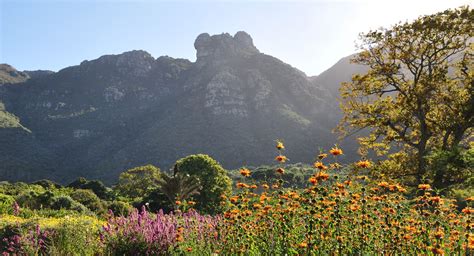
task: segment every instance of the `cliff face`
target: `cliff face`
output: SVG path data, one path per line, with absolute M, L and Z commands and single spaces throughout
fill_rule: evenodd
M 35 157 L 43 162 L 39 163 L 25 161 L 29 168 L 20 168 L 22 162 L 11 158 L 7 167 L 0 166 L 0 179 L 34 179 L 43 177 L 65 182 L 79 176 L 112 180 L 117 178 L 118 173 L 129 167 L 150 163 L 168 169 L 178 158 L 195 153 L 208 153 L 228 168 L 272 162 L 274 155 L 274 139 L 283 139 L 286 143 L 291 162 L 311 162 L 319 147 L 328 147 L 336 142 L 336 138 L 331 132 L 338 120 L 338 108 L 331 91 L 308 78 L 304 73 L 273 57 L 260 53 L 247 33 L 239 32 L 233 36 L 226 34 L 214 35 L 200 34 L 195 42 L 197 62 L 163 56 L 156 59 L 144 51 L 132 51 L 117 55 L 108 55 L 53 73 L 39 75 L 19 84 L 3 86 L 0 97 L 8 111 L 16 116 L 35 146 L 26 152 L 41 152 Z M 23 155 L 25 150 L 15 147 L 7 147 L 10 156 Z M 44 173 L 38 171 L 44 161 L 48 167 Z M 7 142 L 0 140 L 0 147 L 5 148 Z M 18 138 L 18 144 L 27 144 Z M 47 175 L 55 172 L 54 178 Z M 10 170 L 19 170 L 13 174 Z

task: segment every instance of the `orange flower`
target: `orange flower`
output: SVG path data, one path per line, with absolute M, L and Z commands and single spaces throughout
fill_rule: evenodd
M 462 212 L 466 214 L 470 214 L 474 213 L 474 209 L 469 207 L 467 207 L 463 209 Z
M 430 250 L 434 253 L 433 254 L 439 255 L 443 255 L 444 253 L 444 251 L 440 248 L 432 248 L 432 250 Z
M 399 185 L 397 185 L 397 190 L 402 193 L 406 192 L 407 190 L 401 186 Z
M 357 162 L 356 165 L 357 167 L 364 168 L 370 168 L 371 164 L 368 160 L 364 160 L 364 161 L 361 160 Z
M 257 185 L 254 184 L 250 186 L 250 188 L 255 189 L 257 189 Z
M 276 172 L 280 174 L 284 174 L 285 170 L 282 168 L 278 168 L 277 170 L 276 168 Z
M 324 153 L 322 153 L 318 155 L 318 159 L 322 160 L 323 159 L 327 157 L 328 155 Z
M 298 247 L 301 248 L 305 248 L 309 245 L 305 242 L 300 242 L 302 243 L 298 244 Z
M 186 248 L 187 253 L 188 252 L 191 252 L 193 250 L 192 247 L 190 247 Z
M 319 169 L 320 170 L 326 170 L 328 167 L 323 164 L 322 162 L 318 161 L 314 163 L 314 167 Z
M 469 235 L 468 240 L 468 248 L 470 249 L 474 249 L 474 235 Z
M 430 190 L 431 188 L 432 187 L 428 184 L 419 184 L 418 187 L 420 190 Z
M 255 203 L 253 205 L 254 210 L 255 209 L 259 209 L 263 206 L 261 204 Z
M 439 239 L 443 238 L 444 234 L 441 230 L 437 230 L 439 231 L 435 232 L 434 236 L 438 239 Z
M 337 146 L 330 149 L 332 150 L 328 151 L 333 155 L 335 156 L 339 155 L 342 155 L 343 153 L 343 151 L 339 148 Z
M 193 206 L 197 203 L 193 201 L 192 201 L 188 201 L 187 204 L 191 206 Z
M 177 200 L 175 202 L 176 205 L 181 205 L 181 201 Z
M 239 181 L 236 185 L 237 188 L 249 188 L 250 186 L 244 183 L 240 182 Z
M 436 203 L 440 203 L 442 199 L 438 196 L 434 196 L 436 197 L 430 197 L 429 200 Z
M 279 155 L 274 159 L 277 161 L 281 163 L 284 163 L 288 160 L 286 156 L 280 155 Z
M 352 211 L 356 211 L 361 208 L 360 207 L 360 206 L 356 204 L 352 205 L 351 204 L 350 208 Z
M 231 203 L 235 203 L 238 202 L 239 197 L 238 196 L 234 196 L 230 198 Z
M 379 183 L 378 182 L 378 186 L 385 188 L 388 188 L 389 187 L 389 183 L 384 181 L 383 181 Z
M 240 174 L 245 177 L 249 177 L 251 175 L 251 171 L 245 168 L 243 168 L 240 170 Z
M 263 184 L 262 187 L 264 189 L 269 189 L 269 185 L 267 184 Z
M 325 172 L 320 172 L 316 174 L 315 177 L 318 181 L 321 180 L 327 180 L 329 178 L 329 174 L 328 174 Z
M 313 184 L 314 185 L 316 185 L 318 181 L 316 177 L 313 176 L 309 178 L 309 182 Z
M 276 147 L 278 150 L 281 150 L 285 148 L 282 142 L 280 141 L 278 141 Z

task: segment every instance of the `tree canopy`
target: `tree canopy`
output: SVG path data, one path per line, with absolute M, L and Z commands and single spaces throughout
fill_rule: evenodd
M 152 165 L 146 165 L 137 167 L 127 170 L 120 174 L 118 183 L 116 188 L 121 194 L 130 198 L 137 198 L 144 197 L 148 192 L 157 187 L 159 182 L 161 178 L 161 174 L 160 169 Z
M 370 131 L 368 135 L 359 139 L 362 153 L 367 153 L 368 148 L 374 150 L 380 155 L 389 154 L 389 159 L 383 162 L 383 169 L 398 177 L 412 177 L 419 183 L 428 178 L 436 185 L 441 186 L 446 178 L 445 168 L 440 168 L 434 173 L 428 172 L 427 156 L 437 149 L 451 150 L 462 145 L 469 147 L 467 142 L 473 133 L 474 120 L 473 63 L 474 12 L 468 6 L 420 17 L 413 22 L 399 23 L 387 29 L 381 29 L 361 34 L 359 47 L 362 51 L 354 57 L 353 62 L 370 67 L 367 73 L 355 75 L 350 83 L 344 83 L 341 88 L 342 102 L 341 106 L 344 116 L 338 128 L 344 136 L 366 129 Z
M 207 213 L 215 213 L 221 211 L 221 207 L 220 203 L 222 200 L 220 195 L 230 195 L 232 188 L 231 186 L 232 182 L 225 170 L 218 162 L 207 155 L 201 154 L 187 156 L 177 161 L 175 165 L 176 171 L 181 173 L 190 175 L 198 178 L 202 187 L 199 192 L 199 194 L 193 197 L 198 203 L 196 208 Z

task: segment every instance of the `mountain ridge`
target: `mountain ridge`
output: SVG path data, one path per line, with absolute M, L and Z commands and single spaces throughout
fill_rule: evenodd
M 273 145 L 274 139 L 284 139 L 289 149 L 288 154 L 291 161 L 311 162 L 319 147 L 327 148 L 337 142 L 335 136 L 330 132 L 340 117 L 333 94 L 299 70 L 274 57 L 261 53 L 253 44 L 253 39 L 246 33 L 241 31 L 232 36 L 226 33 L 211 36 L 206 33 L 200 34 L 195 40 L 196 62 L 164 56 L 155 58 L 145 51 L 139 50 L 130 51 L 115 55 L 105 55 L 93 60 L 86 60 L 75 66 L 65 68 L 57 72 L 34 77 L 18 84 L 4 85 L 0 97 L 8 111 L 19 117 L 22 124 L 32 132 L 26 137 L 42 149 L 43 155 L 36 154 L 35 159 L 50 159 L 47 170 L 37 171 L 35 166 L 18 170 L 29 175 L 11 174 L 0 167 L 0 179 L 17 180 L 47 178 L 53 172 L 57 181 L 67 181 L 79 176 L 113 181 L 120 171 L 134 166 L 151 163 L 164 168 L 171 167 L 174 161 L 189 154 L 208 153 L 228 168 L 269 163 L 274 158 Z M 18 153 L 6 150 L 2 160 L 11 158 Z M 20 154 L 28 155 L 29 150 L 19 149 Z M 10 161 L 9 168 L 15 168 L 15 161 Z M 24 135 L 18 135 L 21 142 Z

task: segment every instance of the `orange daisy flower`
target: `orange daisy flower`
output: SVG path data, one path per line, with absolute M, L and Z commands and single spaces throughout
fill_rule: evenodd
M 332 155 L 336 156 L 338 155 L 342 155 L 343 153 L 342 149 L 341 149 L 336 146 L 336 147 L 331 148 L 331 150 L 329 151 Z
M 251 175 L 251 171 L 245 168 L 243 168 L 240 170 L 240 174 L 245 177 L 249 177 Z

